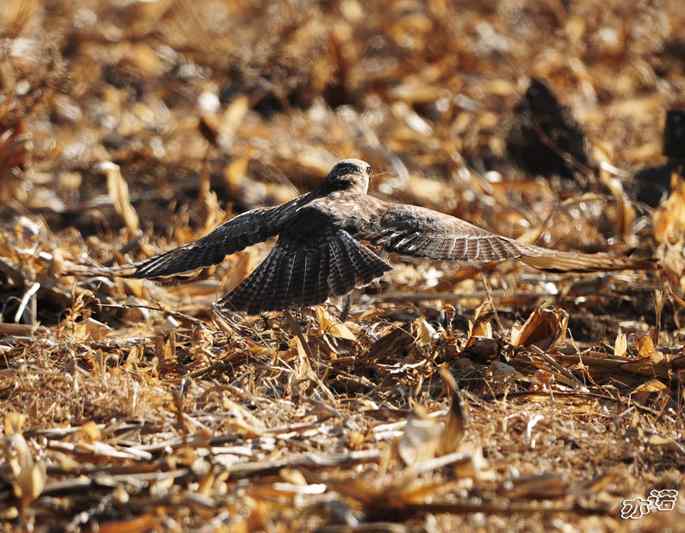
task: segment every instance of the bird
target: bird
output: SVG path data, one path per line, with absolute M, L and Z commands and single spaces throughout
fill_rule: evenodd
M 214 304 L 221 309 L 257 314 L 266 311 L 286 310 L 322 304 L 331 296 L 344 295 L 379 278 L 392 269 L 391 265 L 377 253 L 378 248 L 400 255 L 470 264 L 515 260 L 545 271 L 573 271 L 584 272 L 648 268 L 644 260 L 600 254 L 588 254 L 557 251 L 525 243 L 488 231 L 456 217 L 423 207 L 385 201 L 368 194 L 372 172 L 370 163 L 357 159 L 344 159 L 334 165 L 319 187 L 279 206 L 255 208 L 230 219 L 202 238 L 148 259 L 119 268 L 116 274 L 137 278 L 165 278 L 220 263 L 226 256 L 277 236 L 275 245 L 259 265 L 236 287 Z
M 518 167 L 530 174 L 545 176 L 557 175 L 565 179 L 572 179 L 577 171 L 575 167 L 588 168 L 593 165 L 588 154 L 588 145 L 582 128 L 574 118 L 570 109 L 562 105 L 556 96 L 545 82 L 533 77 L 524 95 L 515 106 L 511 115 L 506 121 L 506 136 L 505 140 L 507 157 Z

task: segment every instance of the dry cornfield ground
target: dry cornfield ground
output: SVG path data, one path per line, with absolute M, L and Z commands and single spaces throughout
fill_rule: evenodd
M 0 391 L 3 441 L 0 459 L 0 520 L 5 531 L 450 531 L 682 530 L 685 499 L 684 401 L 685 185 L 674 174 L 670 197 L 649 207 L 637 171 L 667 187 L 672 169 L 662 157 L 663 117 L 685 92 L 685 13 L 679 0 L 401 0 L 291 0 L 4 0 L 0 15 Z M 226 218 L 255 206 L 277 204 L 317 185 L 336 159 L 355 156 L 373 163 L 373 194 L 444 211 L 511 237 L 559 249 L 657 257 L 659 270 L 602 274 L 544 274 L 510 263 L 477 268 L 392 258 L 396 268 L 381 281 L 353 294 L 348 311 L 343 300 L 289 314 L 214 316 L 210 304 L 249 273 L 269 247 L 265 244 L 235 255 L 186 283 L 163 284 L 98 276 L 66 276 L 71 268 L 110 266 L 142 259 L 202 235 Z M 571 110 L 588 141 L 589 164 L 575 164 L 575 178 L 539 177 L 514 167 L 505 146 L 515 107 L 532 77 L 545 81 Z M 666 491 L 659 504 L 634 506 L 654 490 L 682 491 L 670 510 Z

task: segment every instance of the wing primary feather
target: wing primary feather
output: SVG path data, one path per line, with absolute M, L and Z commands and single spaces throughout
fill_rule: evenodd
M 337 235 L 331 239 L 330 245 L 332 253 L 330 258 L 335 270 L 334 279 L 334 284 L 335 290 L 334 294 L 339 295 L 345 294 L 354 287 L 354 275 L 353 271 L 350 267 L 350 261 L 347 254 L 344 241 Z
M 316 197 L 316 192 L 305 194 L 280 206 L 271 208 L 257 208 L 241 214 L 229 220 L 204 237 L 193 242 L 163 253 L 149 259 L 130 265 L 133 273 L 119 274 L 139 278 L 167 277 L 220 263 L 225 256 L 239 251 L 249 246 L 268 239 L 279 232 L 281 228 L 298 210 Z

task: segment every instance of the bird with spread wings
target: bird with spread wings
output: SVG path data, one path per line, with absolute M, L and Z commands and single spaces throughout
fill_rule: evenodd
M 275 236 L 279 238 L 268 255 L 244 281 L 217 302 L 220 307 L 254 314 L 260 312 L 321 304 L 334 295 L 342 295 L 381 276 L 393 268 L 372 249 L 376 247 L 402 255 L 471 264 L 516 260 L 541 270 L 583 272 L 648 268 L 649 262 L 628 257 L 557 251 L 523 243 L 488 231 L 455 217 L 422 207 L 383 201 L 367 194 L 371 172 L 370 164 L 356 159 L 346 159 L 335 164 L 323 183 L 316 189 L 279 206 L 253 209 L 229 220 L 201 239 L 138 263 L 114 270 L 115 274 L 140 278 L 158 278 L 171 276 L 219 263 L 228 255 Z

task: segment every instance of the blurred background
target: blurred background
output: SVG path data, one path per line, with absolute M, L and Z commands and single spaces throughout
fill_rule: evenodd
M 136 259 L 203 234 L 227 216 L 256 206 L 277 204 L 315 186 L 339 157 L 359 157 L 371 162 L 376 172 L 371 189 L 382 197 L 424 205 L 463 217 L 495 231 L 552 247 L 622 252 L 651 244 L 649 211 L 669 188 L 671 168 L 662 151 L 663 116 L 685 90 L 685 13 L 679 0 L 385 1 L 115 0 L 5 0 L 0 15 L 0 220 L 10 225 L 19 220 L 44 243 L 60 243 L 60 254 L 66 261 L 105 263 Z

